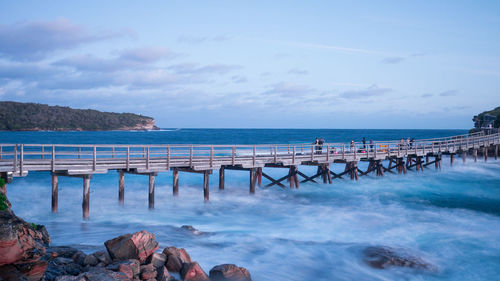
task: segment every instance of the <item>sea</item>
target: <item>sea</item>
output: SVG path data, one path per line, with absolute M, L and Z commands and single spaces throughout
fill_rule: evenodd
M 381 178 L 371 174 L 354 181 L 347 179 L 335 179 L 332 184 L 304 183 L 297 189 L 274 187 L 258 187 L 254 195 L 249 194 L 249 174 L 244 171 L 226 171 L 225 190 L 219 192 L 217 170 L 210 176 L 210 202 L 204 203 L 202 186 L 203 176 L 199 174 L 180 173 L 178 198 L 172 196 L 172 172 L 161 173 L 156 177 L 155 210 L 148 210 L 148 177 L 141 175 L 125 175 L 125 205 L 118 204 L 118 173 L 111 171 L 91 178 L 90 197 L 90 220 L 82 220 L 82 180 L 78 178 L 59 177 L 59 213 L 51 214 L 51 178 L 48 172 L 30 172 L 27 177 L 15 179 L 8 187 L 8 196 L 16 214 L 27 221 L 45 225 L 51 235 L 52 245 L 70 245 L 89 253 L 104 249 L 104 242 L 119 235 L 144 230 L 154 233 L 162 249 L 168 246 L 182 247 L 208 272 L 214 265 L 230 263 L 247 268 L 254 281 L 387 280 L 500 280 L 500 162 L 493 159 L 463 162 L 457 157 L 453 166 L 445 155 L 441 171 L 431 165 L 422 172 L 410 171 L 406 175 L 388 174 Z M 465 134 L 466 130 L 376 130 L 306 129 L 163 129 L 158 131 L 96 132 L 0 132 L 1 143 L 91 144 L 284 144 L 312 143 L 315 138 L 323 138 L 328 142 L 349 142 L 363 139 L 388 140 L 431 138 Z M 372 268 L 365 262 L 364 249 L 371 246 L 389 247 L 407 255 L 417 257 L 433 265 L 433 270 L 392 267 L 381 269 Z M 265 167 L 264 172 L 274 177 L 285 176 L 287 170 Z M 315 173 L 315 167 L 300 166 L 299 170 L 309 176 Z M 181 229 L 182 225 L 191 225 L 202 233 L 194 233 Z M 340 171 L 344 168 L 342 164 L 335 164 L 332 169 Z M 362 170 L 367 164 L 361 163 Z

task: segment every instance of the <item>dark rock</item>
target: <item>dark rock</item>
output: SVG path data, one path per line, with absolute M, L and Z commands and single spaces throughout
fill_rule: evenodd
M 50 243 L 50 238 L 45 228 L 46 227 L 28 223 L 16 216 L 12 210 L 9 209 L 0 211 L 0 265 L 13 264 L 30 263 L 38 261 L 43 256 L 46 254 L 46 246 Z
M 70 275 L 74 276 L 79 274 L 83 271 L 83 267 L 79 264 L 75 263 L 73 259 L 61 257 L 58 257 L 50 260 L 49 259 L 49 263 L 44 275 L 44 280 L 49 281 L 55 280 L 59 276 Z
M 32 263 L 23 263 L 25 264 L 16 265 L 17 269 L 21 272 L 28 281 L 37 281 L 41 280 L 48 265 L 47 261 L 40 260 Z
M 171 281 L 173 278 L 168 271 L 168 270 L 165 266 L 161 266 L 163 267 L 157 268 L 157 281 Z
M 191 263 L 184 263 L 181 270 L 180 274 L 183 280 L 186 281 L 210 281 L 209 277 L 207 275 L 199 265 L 196 261 Z
M 111 264 L 112 260 L 110 256 L 107 251 L 99 251 L 92 254 L 93 255 L 101 262 L 105 265 Z
M 151 264 L 146 264 L 148 265 L 144 265 L 140 266 L 140 279 L 143 280 L 153 279 L 156 280 L 157 274 L 156 268 Z
M 401 267 L 405 267 L 417 269 L 436 270 L 436 267 L 418 257 L 409 255 L 398 250 L 389 247 L 381 246 L 366 247 L 363 252 L 364 256 L 364 261 L 369 265 L 374 268 L 380 269 L 384 269 L 392 266 Z
M 174 247 L 168 247 L 163 250 L 163 254 L 167 255 L 167 260 L 166 265 L 167 269 L 172 272 L 179 272 L 182 268 L 183 263 L 190 263 L 192 262 L 191 258 L 184 248 L 179 248 L 181 249 Z
M 149 256 L 146 262 L 147 264 L 151 264 L 156 268 L 160 268 L 165 266 L 166 260 L 167 259 L 165 254 L 159 253 L 154 253 L 150 256 Z
M 221 264 L 223 265 L 218 265 L 214 267 L 210 270 L 209 275 L 211 281 L 251 281 L 250 272 L 249 274 L 248 270 L 242 267 L 239 267 L 233 264 Z
M 84 258 L 83 266 L 91 265 L 89 266 L 95 266 L 99 263 L 99 259 L 92 254 L 88 255 Z
M 24 274 L 19 271 L 14 265 L 3 265 L 5 266 L 0 266 L 0 277 L 2 280 L 9 281 L 15 281 L 13 280 L 20 281 L 27 281 L 27 279 L 24 275 Z
M 130 234 L 123 235 L 105 242 L 106 247 L 110 256 L 114 260 L 138 259 L 140 263 L 144 263 L 148 257 L 158 249 L 158 243 L 156 242 L 154 234 L 148 232 L 143 230 L 143 231 Z
M 107 270 L 103 268 L 93 268 L 91 271 L 82 273 L 77 276 L 70 276 L 66 275 L 64 276 L 60 276 L 55 279 L 57 281 L 130 281 L 131 279 L 127 277 L 124 273 Z
M 138 276 L 140 272 L 140 264 L 138 260 L 130 259 L 131 260 L 119 261 L 115 262 L 107 266 L 106 269 L 107 269 L 124 273 L 126 275 L 132 280 L 134 276 Z
M 181 229 L 194 235 L 201 235 L 205 233 L 203 232 L 202 232 L 190 225 L 184 225 L 180 227 L 182 228 Z
M 74 261 L 76 263 L 82 266 L 84 266 L 84 261 L 87 255 L 81 251 L 77 251 L 72 257 L 72 258 Z
M 47 254 L 49 254 L 53 257 L 57 257 L 72 258 L 79 250 L 76 249 L 68 246 L 54 246 L 47 248 Z

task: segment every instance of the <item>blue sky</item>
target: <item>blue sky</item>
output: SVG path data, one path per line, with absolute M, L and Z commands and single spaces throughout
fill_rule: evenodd
M 9 1 L 0 3 L 0 99 L 121 112 L 134 112 L 154 117 L 160 127 L 299 128 L 471 128 L 473 115 L 500 105 L 500 1 Z

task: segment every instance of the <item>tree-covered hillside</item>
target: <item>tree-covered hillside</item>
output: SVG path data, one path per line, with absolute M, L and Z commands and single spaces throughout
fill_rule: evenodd
M 500 126 L 500 107 L 498 107 L 492 110 L 483 112 L 476 116 L 474 116 L 473 120 L 475 124 L 475 127 L 477 128 L 486 127 L 483 125 L 488 122 L 492 115 L 495 118 L 493 122 L 493 128 L 499 128 Z M 488 115 L 488 119 L 487 121 L 485 117 L 487 115 Z
M 0 130 L 86 130 L 90 131 L 111 130 L 156 129 L 153 118 L 129 113 L 111 113 L 88 109 L 84 110 L 58 106 L 51 106 L 43 104 L 11 102 L 0 102 Z

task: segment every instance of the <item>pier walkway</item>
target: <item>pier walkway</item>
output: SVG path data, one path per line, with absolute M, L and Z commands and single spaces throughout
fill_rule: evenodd
M 347 177 L 355 180 L 372 172 L 381 177 L 387 172 L 406 173 L 409 168 L 420 172 L 433 163 L 436 168 L 440 168 L 443 155 L 449 155 L 452 165 L 456 154 L 460 155 L 464 162 L 468 154 L 477 161 L 478 155 L 487 160 L 488 156 L 498 157 L 500 142 L 500 133 L 488 135 L 478 134 L 461 135 L 443 138 L 421 139 L 410 142 L 392 141 L 376 141 L 372 144 L 368 143 L 326 143 L 322 145 L 308 144 L 229 145 L 112 145 L 0 144 L 0 175 L 10 183 L 13 177 L 23 177 L 34 171 L 49 171 L 52 175 L 52 212 L 58 212 L 58 176 L 83 177 L 83 218 L 89 218 L 89 200 L 90 180 L 93 174 L 102 174 L 112 170 L 118 171 L 118 198 L 120 203 L 124 203 L 124 173 L 140 174 L 149 176 L 149 207 L 154 209 L 154 180 L 157 173 L 173 171 L 173 195 L 178 196 L 179 172 L 200 173 L 204 175 L 204 200 L 209 201 L 209 175 L 215 170 L 219 171 L 219 189 L 224 189 L 225 170 L 236 170 L 249 171 L 249 191 L 254 194 L 256 185 L 261 186 L 263 177 L 270 181 L 267 185 L 284 187 L 283 181 L 287 180 L 291 188 L 298 188 L 300 183 L 322 179 L 324 183 L 331 183 L 333 179 Z M 263 168 L 284 168 L 289 171 L 281 178 L 275 179 L 264 173 Z M 309 177 L 298 170 L 301 165 L 317 166 L 317 173 Z M 346 167 L 342 173 L 333 172 L 330 166 L 336 163 L 342 163 Z M 357 167 L 360 160 L 369 162 L 367 170 L 363 171 Z

